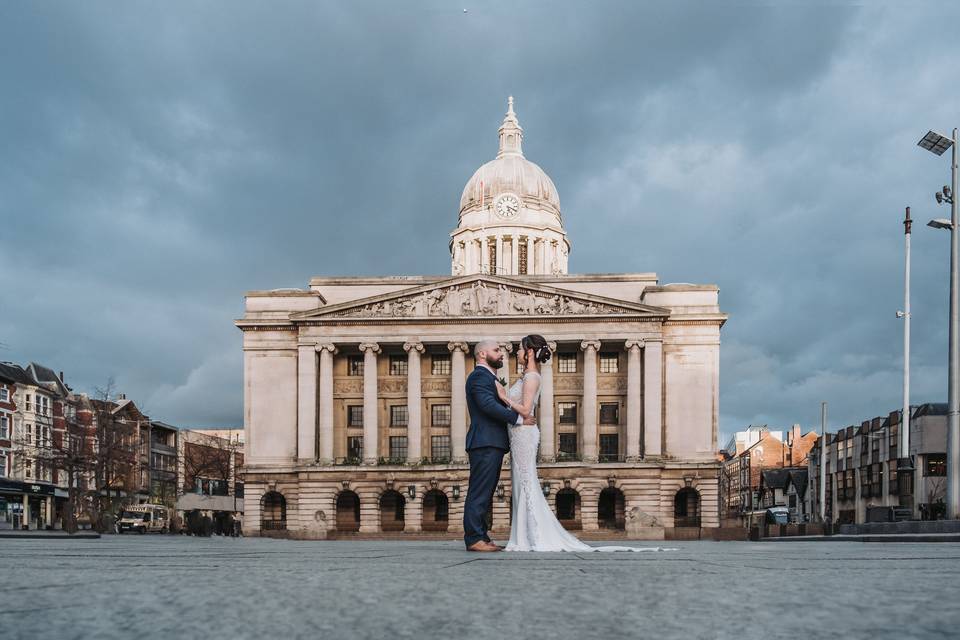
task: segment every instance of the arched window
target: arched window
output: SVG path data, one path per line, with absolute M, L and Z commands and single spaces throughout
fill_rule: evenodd
M 360 527 L 360 500 L 358 495 L 354 492 L 350 490 L 344 490 L 338 495 L 336 503 L 336 530 L 345 532 L 358 531 Z
M 623 493 L 620 489 L 613 487 L 609 487 L 601 491 L 598 502 L 598 516 L 599 526 L 606 529 L 621 530 L 625 530 L 625 498 Z
M 422 522 L 421 527 L 423 531 L 447 531 L 449 516 L 449 502 L 447 496 L 442 492 L 436 489 L 433 489 L 424 494 L 422 509 Z
M 386 532 L 393 531 L 403 531 L 404 527 L 404 521 L 405 499 L 402 494 L 395 490 L 388 490 L 382 494 L 379 502 L 381 530 Z
M 262 496 L 261 501 L 261 531 L 267 531 L 286 530 L 286 501 L 283 495 L 275 491 L 269 491 Z
M 582 524 L 580 518 L 580 495 L 576 490 L 569 488 L 565 488 L 558 491 L 556 497 L 556 511 L 557 517 L 561 524 L 567 529 L 582 529 Z
M 679 490 L 675 495 L 674 524 L 675 527 L 700 527 L 700 515 L 699 511 L 700 503 L 700 497 L 698 492 L 694 488 L 686 487 Z

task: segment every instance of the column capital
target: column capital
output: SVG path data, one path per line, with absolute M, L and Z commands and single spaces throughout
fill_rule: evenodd
M 586 340 L 581 342 L 580 346 L 581 350 L 587 350 L 591 348 L 595 350 L 599 350 L 601 346 L 601 342 L 597 340 Z
M 371 351 L 375 354 L 379 354 L 381 350 L 379 344 L 372 342 L 368 342 L 364 343 L 359 343 L 359 350 L 363 352 Z
M 509 354 L 513 352 L 513 343 L 508 341 L 509 342 L 501 343 L 500 345 L 501 349 L 506 353 Z
M 547 341 L 547 346 L 552 354 L 556 353 L 557 347 L 557 342 L 555 341 Z
M 630 339 L 625 342 L 625 347 L 627 350 L 636 349 L 641 349 L 645 347 L 645 339 Z
M 321 353 L 327 351 L 334 355 L 339 352 L 336 345 L 332 343 L 324 343 L 315 345 L 316 352 Z
M 422 342 L 413 341 L 403 343 L 403 350 L 409 353 L 415 351 L 421 353 L 425 352 L 425 348 Z
M 454 352 L 459 350 L 465 353 L 469 350 L 469 345 L 464 342 L 449 342 L 447 346 L 450 351 Z

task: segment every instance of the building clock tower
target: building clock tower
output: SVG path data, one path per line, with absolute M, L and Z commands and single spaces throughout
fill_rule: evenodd
M 466 184 L 461 198 L 458 227 L 451 233 L 451 275 L 489 274 L 513 276 L 524 275 L 559 275 L 567 273 L 570 244 L 563 226 L 559 198 L 554 183 L 539 166 L 525 158 L 522 150 L 523 132 L 513 108 L 513 98 L 509 97 L 507 113 L 499 129 L 499 150 L 496 158 L 480 167 Z

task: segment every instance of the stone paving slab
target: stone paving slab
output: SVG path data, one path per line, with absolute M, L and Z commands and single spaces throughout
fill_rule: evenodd
M 458 542 L 360 541 L 307 542 L 265 539 L 197 538 L 173 536 L 105 536 L 99 540 L 1 540 L 5 579 L 0 587 L 0 626 L 4 638 L 372 638 L 666 638 L 954 638 L 960 625 L 960 544 L 891 544 L 706 542 L 668 542 L 676 551 L 652 553 L 467 554 Z

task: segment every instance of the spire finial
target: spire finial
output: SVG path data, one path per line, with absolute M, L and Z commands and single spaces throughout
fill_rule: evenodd
M 513 105 L 514 99 L 512 95 L 508 97 L 508 115 L 516 115 L 514 114 Z
M 522 157 L 522 147 L 521 145 L 523 132 L 513 108 L 514 99 L 512 95 L 508 97 L 508 110 L 499 129 L 500 147 L 497 157 L 499 158 L 505 155 L 518 155 Z

